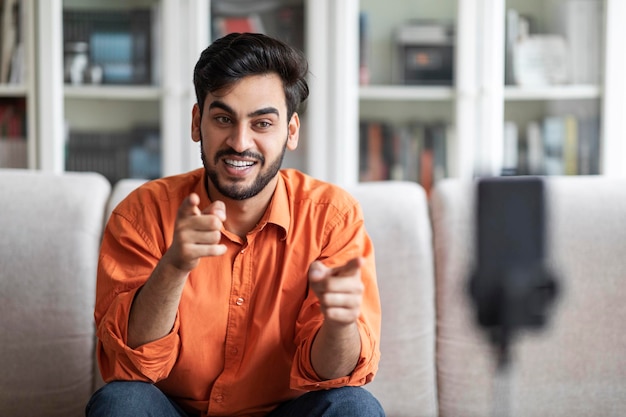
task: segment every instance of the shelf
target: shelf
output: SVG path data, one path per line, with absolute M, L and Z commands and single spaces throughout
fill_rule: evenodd
M 455 96 L 453 87 L 445 86 L 417 86 L 395 85 L 371 85 L 367 86 L 361 86 L 359 90 L 359 98 L 362 100 L 376 100 L 399 101 L 429 101 L 438 100 L 443 101 L 452 100 Z
M 508 101 L 553 100 L 569 100 L 592 99 L 600 99 L 602 95 L 602 91 L 601 87 L 594 85 L 563 85 L 561 86 L 522 87 L 514 86 L 507 86 L 504 90 L 504 98 Z
M 64 85 L 64 92 L 65 98 L 94 99 L 123 100 L 135 100 L 139 101 L 152 100 L 158 100 L 162 97 L 162 92 L 160 88 L 155 86 L 115 86 L 109 85 L 87 86 L 78 86 Z
M 28 89 L 26 85 L 20 84 L 13 85 L 11 84 L 0 84 L 0 97 L 23 97 L 28 95 Z

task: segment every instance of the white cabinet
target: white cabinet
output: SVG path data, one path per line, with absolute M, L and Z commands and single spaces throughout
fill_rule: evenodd
M 572 115 L 580 118 L 595 117 L 598 146 L 597 164 L 600 175 L 625 176 L 626 146 L 624 142 L 624 115 L 620 101 L 626 92 L 624 79 L 625 60 L 618 48 L 620 40 L 626 39 L 625 14 L 626 5 L 619 0 L 597 0 L 602 10 L 593 23 L 600 29 L 601 50 L 596 54 L 601 58 L 593 63 L 601 76 L 594 82 L 567 81 L 553 85 L 523 82 L 518 85 L 505 84 L 506 16 L 510 9 L 531 20 L 531 35 L 559 35 L 566 46 L 570 45 L 565 26 L 567 0 L 473 0 L 432 2 L 416 0 L 410 2 L 396 1 L 382 3 L 372 0 L 360 0 L 360 9 L 367 17 L 369 84 L 360 86 L 358 99 L 359 115 L 362 120 L 383 122 L 395 127 L 416 124 L 443 123 L 449 126 L 445 160 L 448 176 L 472 177 L 478 175 L 500 175 L 505 157 L 505 121 L 510 128 L 513 122 L 517 126 L 520 156 L 525 157 L 528 125 L 543 128 L 549 118 L 559 119 Z M 397 48 L 394 32 L 402 25 L 416 19 L 443 22 L 452 21 L 455 29 L 454 82 L 451 86 L 405 85 L 395 82 L 393 65 L 405 65 L 406 61 L 400 62 L 394 52 Z M 528 173 L 525 159 L 521 159 L 519 173 Z M 547 65 L 554 65 L 554 51 Z M 398 175 L 398 171 L 388 170 L 387 175 Z M 367 159 L 362 156 L 361 164 L 367 164 Z M 368 152 L 367 145 L 360 150 Z M 590 16 L 577 17 L 589 20 Z M 518 52 L 517 58 L 525 56 Z
M 37 148 L 41 158 L 31 167 L 59 172 L 68 168 L 72 154 L 72 139 L 100 143 L 103 149 L 90 151 L 85 157 L 81 156 L 70 169 L 103 171 L 112 167 L 102 163 L 129 164 L 129 159 L 134 158 L 159 175 L 169 175 L 200 165 L 199 151 L 191 145 L 190 132 L 193 87 L 191 83 L 193 66 L 208 38 L 207 15 L 208 2 L 199 0 L 136 0 L 130 1 L 35 0 L 38 19 L 38 58 L 42 65 L 36 67 L 39 85 L 36 116 L 40 134 Z M 94 55 L 90 55 L 93 64 L 100 67 L 102 79 L 91 82 L 87 77 L 80 83 L 64 83 L 64 48 L 71 29 L 67 12 L 84 13 L 89 26 L 94 28 L 84 41 L 97 42 L 102 52 L 99 56 L 103 61 L 96 62 Z M 131 29 L 149 37 L 140 39 L 149 55 L 134 57 L 133 65 L 143 65 L 150 75 L 137 81 L 135 69 L 128 68 L 128 53 L 136 54 L 137 42 L 131 38 L 128 27 L 128 14 L 142 13 L 142 18 L 148 17 L 150 22 L 133 23 Z M 147 148 L 152 154 L 133 152 L 129 142 L 137 141 L 139 133 L 151 141 Z M 120 170 L 122 176 L 129 176 L 133 171 L 129 168 Z M 120 151 L 116 151 L 111 143 L 117 143 Z M 160 152 L 160 157 L 155 161 L 155 152 Z M 88 30 L 79 26 L 77 30 Z
M 529 122 L 540 121 L 547 116 L 583 111 L 599 116 L 599 170 L 602 175 L 626 176 L 626 147 L 623 138 L 625 116 L 621 102 L 626 92 L 626 57 L 620 53 L 620 42 L 626 38 L 626 4 L 620 0 L 599 0 L 603 5 L 601 28 L 603 48 L 598 66 L 601 70 L 601 82 L 538 86 L 505 85 L 505 43 L 507 10 L 514 9 L 532 18 L 539 33 L 558 33 L 557 10 L 569 0 L 444 0 L 436 2 L 422 0 L 381 2 L 374 0 L 280 0 L 256 2 L 226 1 L 231 6 L 299 5 L 304 12 L 303 46 L 310 63 L 310 96 L 303 115 L 302 136 L 298 150 L 286 159 L 285 165 L 301 169 L 319 178 L 342 184 L 358 182 L 364 154 L 360 149 L 359 120 L 376 120 L 399 126 L 438 124 L 446 127 L 445 175 L 465 177 L 499 173 L 503 162 L 505 121 L 517 122 L 521 143 Z M 200 53 L 211 41 L 211 10 L 224 1 L 190 0 L 98 0 L 21 0 L 26 11 L 24 37 L 28 71 L 23 84 L 0 86 L 0 103 L 7 98 L 25 98 L 27 113 L 26 146 L 26 166 L 59 172 L 66 168 L 67 130 L 121 130 L 150 124 L 160 132 L 161 175 L 178 173 L 200 166 L 199 150 L 189 137 L 192 106 L 195 100 L 191 78 L 193 67 Z M 149 85 L 68 85 L 63 82 L 63 8 L 79 8 L 90 10 L 149 8 L 159 10 L 154 37 L 156 80 Z M 408 85 L 396 82 L 399 64 L 394 32 L 409 20 L 449 21 L 454 29 L 454 81 L 448 85 Z M 359 85 L 359 14 L 367 12 L 369 83 Z M 411 158 L 410 152 L 404 152 L 403 158 Z

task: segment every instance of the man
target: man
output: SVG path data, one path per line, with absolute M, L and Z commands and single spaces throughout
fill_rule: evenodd
M 191 137 L 200 144 L 204 169 L 150 182 L 131 193 L 114 211 L 104 232 L 99 265 L 95 315 L 98 338 L 98 356 L 101 372 L 108 384 L 94 395 L 87 407 L 87 416 L 380 416 L 385 414 L 376 399 L 360 386 L 374 378 L 379 358 L 380 311 L 372 244 L 364 229 L 362 214 L 356 201 L 339 188 L 311 178 L 295 170 L 280 170 L 284 152 L 297 148 L 300 123 L 297 108 L 308 96 L 306 60 L 298 52 L 281 42 L 260 34 L 231 34 L 214 42 L 202 54 L 193 72 L 197 101 L 192 110 Z

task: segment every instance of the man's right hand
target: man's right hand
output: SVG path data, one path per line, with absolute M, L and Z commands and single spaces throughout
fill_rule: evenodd
M 200 199 L 197 194 L 191 193 L 183 202 L 178 210 L 172 243 L 163 258 L 174 267 L 182 271 L 189 272 L 197 266 L 201 257 L 223 255 L 226 251 L 226 245 L 220 244 L 221 236 L 221 230 L 226 219 L 225 204 L 221 201 L 216 201 L 201 211 L 199 207 Z

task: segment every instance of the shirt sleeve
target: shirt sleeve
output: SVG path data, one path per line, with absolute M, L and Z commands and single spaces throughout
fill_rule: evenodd
M 136 294 L 149 277 L 161 256 L 158 243 L 151 241 L 147 232 L 141 231 L 123 215 L 114 212 L 108 223 L 103 236 L 98 267 L 97 287 L 95 316 L 98 340 L 97 352 L 98 360 L 103 379 L 107 382 L 113 380 L 137 380 L 149 382 L 157 382 L 167 377 L 178 357 L 180 341 L 178 335 L 179 321 L 178 314 L 173 329 L 167 336 L 134 349 L 127 346 L 128 321 L 131 307 Z
M 361 352 L 356 367 L 350 375 L 332 380 L 321 380 L 313 368 L 311 362 L 311 349 L 313 341 L 323 321 L 319 301 L 311 289 L 303 304 L 296 326 L 296 343 L 297 349 L 291 372 L 291 388 L 301 390 L 316 390 L 347 386 L 362 386 L 373 379 L 377 370 L 380 357 L 379 345 L 381 316 L 380 301 L 377 285 L 373 245 L 365 229 L 360 207 L 356 205 L 340 216 L 340 220 L 334 225 L 330 225 L 327 242 L 320 259 L 328 267 L 338 266 L 357 256 L 362 256 L 365 261 L 360 273 L 364 284 L 363 300 L 360 317 L 357 324 L 361 340 Z

